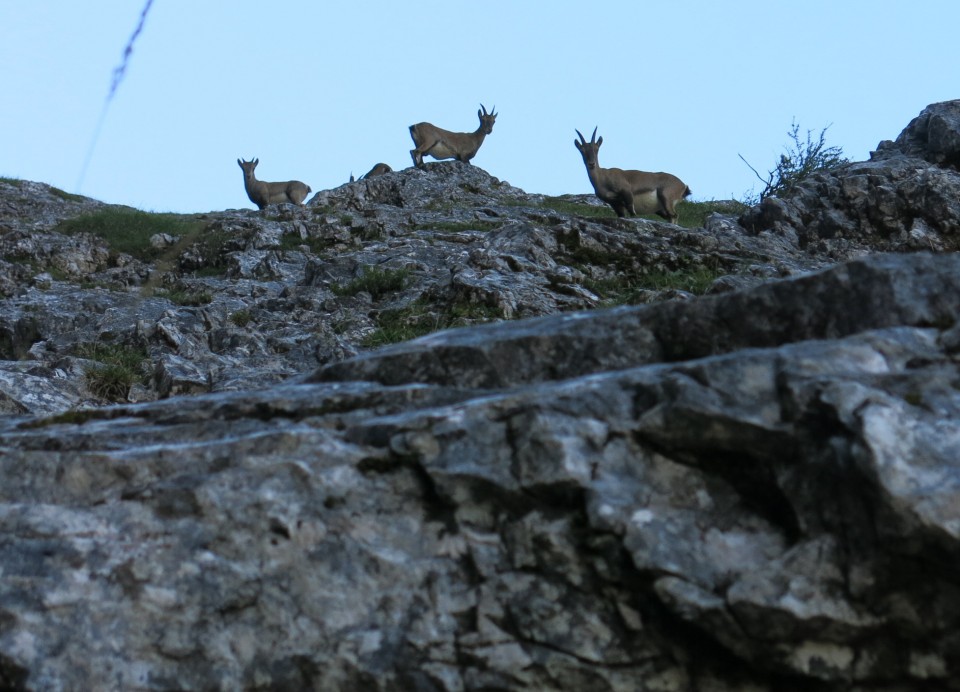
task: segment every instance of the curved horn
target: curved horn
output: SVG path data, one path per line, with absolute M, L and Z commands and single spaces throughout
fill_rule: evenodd
M 582 134 L 579 130 L 575 129 L 575 131 L 580 138 L 581 143 L 583 144 L 587 144 L 586 140 Z
M 488 115 L 488 114 L 485 108 L 482 103 L 480 104 L 483 115 Z
M 591 137 L 591 143 L 594 143 L 595 138 L 597 130 L 598 125 L 594 130 Z

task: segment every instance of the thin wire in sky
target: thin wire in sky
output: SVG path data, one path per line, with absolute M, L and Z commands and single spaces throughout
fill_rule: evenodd
M 120 65 L 113 70 L 110 88 L 104 103 L 83 164 L 81 169 L 76 188 L 78 193 L 81 188 L 89 165 L 101 132 L 109 106 L 124 76 L 132 54 L 135 41 L 144 28 L 145 21 L 153 0 L 146 0 L 137 25 L 125 47 Z

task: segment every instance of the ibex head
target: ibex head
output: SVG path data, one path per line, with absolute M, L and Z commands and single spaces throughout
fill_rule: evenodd
M 589 143 L 579 131 L 575 130 L 580 138 L 579 141 L 575 140 L 575 145 L 582 155 L 585 164 L 588 170 L 598 168 L 598 150 L 603 141 L 602 136 L 595 142 L 597 127 L 595 127 Z
M 482 103 L 481 105 L 481 110 L 478 110 L 478 117 L 480 120 L 480 127 L 484 134 L 491 134 L 497 115 L 495 112 L 495 107 L 488 113 Z
M 249 161 L 242 160 L 241 158 L 238 158 L 237 162 L 244 172 L 245 175 L 253 176 L 254 169 L 255 169 L 259 162 L 257 158 L 254 158 Z

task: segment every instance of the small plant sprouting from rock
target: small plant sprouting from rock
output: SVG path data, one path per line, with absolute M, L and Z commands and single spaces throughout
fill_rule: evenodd
M 361 292 L 366 292 L 376 299 L 388 293 L 399 291 L 405 287 L 410 272 L 406 269 L 380 269 L 376 267 L 368 267 L 361 276 L 346 284 L 330 286 L 333 293 L 338 296 L 354 296 Z
M 96 362 L 83 370 L 87 386 L 94 396 L 108 401 L 117 402 L 126 400 L 132 385 L 143 379 L 141 370 L 142 364 L 148 357 L 145 349 L 118 344 L 97 343 L 79 344 L 75 349 L 76 356 Z
M 305 246 L 309 252 L 316 255 L 323 255 L 329 250 L 337 245 L 337 239 L 333 237 L 313 236 L 309 236 L 305 239 L 301 238 L 299 234 L 291 233 L 282 236 L 280 240 L 280 249 L 284 251 L 295 251 L 299 252 Z
M 503 319 L 503 312 L 499 308 L 481 304 L 458 301 L 444 307 L 433 306 L 425 300 L 419 300 L 404 308 L 382 311 L 377 318 L 378 329 L 364 338 L 361 343 L 366 347 L 376 347 L 410 340 L 431 333 L 447 329 L 484 323 Z
M 79 357 L 107 364 L 116 364 L 133 368 L 137 367 L 148 357 L 146 352 L 143 348 L 124 345 L 99 342 L 77 344 L 75 348 L 75 353 Z
M 923 398 L 922 394 L 918 391 L 909 391 L 903 397 L 906 402 L 912 406 L 923 406 Z
M 499 221 L 478 221 L 473 222 L 455 221 L 439 221 L 416 224 L 414 230 L 446 232 L 452 233 L 495 230 L 501 227 L 503 223 Z
M 133 384 L 139 380 L 139 374 L 121 365 L 104 364 L 87 368 L 85 372 L 87 387 L 98 398 L 114 402 L 120 402 L 126 399 Z
M 244 327 L 252 321 L 252 315 L 250 311 L 246 309 L 242 309 L 234 312 L 230 315 L 230 319 L 237 327 Z
M 175 304 L 187 307 L 196 307 L 208 304 L 212 302 L 213 298 L 211 294 L 204 290 L 192 290 L 180 288 L 172 289 L 157 289 L 153 295 L 159 297 L 166 298 Z
M 807 130 L 805 142 L 801 138 L 798 124 L 793 120 L 788 136 L 792 140 L 773 169 L 768 172 L 765 178 L 741 155 L 739 156 L 765 186 L 758 196 L 751 192 L 744 196 L 743 202 L 750 207 L 771 196 L 780 196 L 791 193 L 801 183 L 810 178 L 815 172 L 837 168 L 847 162 L 839 146 L 826 146 L 825 133 L 829 126 L 822 129 L 818 138 L 813 139 L 811 130 Z
M 696 295 L 703 295 L 723 273 L 706 267 L 700 267 L 673 271 L 663 270 L 612 279 L 590 280 L 584 281 L 584 286 L 601 297 L 607 306 L 629 304 L 647 303 L 649 292 L 654 291 L 681 290 Z

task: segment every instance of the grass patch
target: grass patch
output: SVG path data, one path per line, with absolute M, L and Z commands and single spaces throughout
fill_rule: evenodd
M 138 347 L 133 347 L 120 344 L 108 344 L 100 342 L 78 344 L 74 349 L 75 354 L 79 357 L 100 362 L 106 364 L 113 364 L 133 368 L 138 367 L 148 356 L 145 349 Z
M 251 312 L 245 308 L 232 313 L 229 317 L 232 323 L 239 327 L 244 327 L 251 322 L 253 318 Z
M 284 251 L 300 251 L 301 247 L 306 246 L 309 252 L 320 256 L 339 242 L 334 238 L 326 238 L 309 236 L 305 239 L 301 238 L 298 234 L 290 234 L 281 235 L 280 242 L 280 249 Z
M 616 215 L 612 208 L 605 204 L 597 206 L 580 202 L 576 202 L 564 196 L 558 197 L 546 197 L 541 204 L 542 207 L 564 214 L 588 217 L 600 217 L 615 218 Z
M 739 216 L 746 211 L 749 207 L 741 202 L 732 200 L 709 200 L 711 201 L 695 202 L 686 201 L 678 204 L 676 208 L 678 215 L 678 225 L 688 228 L 700 228 L 704 226 L 707 217 L 711 214 L 716 213 Z M 661 217 L 654 216 L 650 217 L 644 217 L 662 221 Z
M 195 241 L 199 255 L 204 258 L 206 265 L 203 269 L 208 270 L 208 275 L 221 275 L 225 273 L 227 268 L 224 262 L 230 244 L 237 241 L 236 235 L 223 230 L 206 229 L 202 234 L 203 226 L 197 223 L 197 228 L 186 229 L 182 236 L 183 239 L 166 252 L 165 256 L 174 256 L 180 253 L 187 243 Z
M 85 376 L 88 389 L 97 397 L 108 401 L 117 402 L 126 401 L 131 388 L 140 378 L 140 373 L 118 365 L 99 365 L 85 369 Z
M 446 212 L 454 210 L 459 206 L 457 203 L 447 200 L 436 199 L 429 202 L 421 208 L 428 211 L 435 211 Z
M 81 425 L 91 420 L 102 418 L 98 409 L 72 409 L 56 415 L 34 421 L 29 421 L 19 426 L 25 429 L 36 429 L 56 425 Z
M 687 270 L 661 271 L 602 280 L 589 279 L 584 281 L 584 286 L 602 298 L 606 305 L 618 305 L 643 303 L 648 291 L 682 290 L 697 295 L 704 295 L 715 280 L 724 274 L 704 266 Z
M 227 271 L 227 266 L 214 265 L 212 266 L 207 266 L 196 270 L 192 273 L 198 278 L 217 278 L 225 276 Z
M 110 208 L 87 214 L 62 222 L 56 230 L 66 234 L 90 233 L 103 239 L 114 252 L 127 254 L 144 261 L 151 261 L 165 252 L 150 245 L 150 238 L 157 234 L 196 237 L 202 229 L 202 223 L 174 214 L 160 214 L 128 209 Z
M 4 177 L 0 176 L 0 182 L 12 185 L 13 186 L 19 188 L 22 186 L 22 180 L 17 178 Z
M 921 393 L 917 391 L 909 391 L 903 397 L 906 402 L 912 406 L 918 407 L 923 405 L 923 397 Z
M 117 344 L 87 343 L 78 345 L 75 349 L 76 356 L 95 361 L 95 365 L 88 366 L 84 372 L 88 389 L 99 398 L 114 402 L 127 400 L 131 386 L 144 378 L 141 369 L 143 363 L 148 357 L 144 349 Z
M 336 284 L 330 287 L 336 296 L 353 296 L 361 292 L 366 292 L 376 299 L 386 294 L 402 290 L 405 286 L 410 273 L 407 269 L 392 270 L 388 269 L 380 269 L 376 267 L 368 267 L 361 276 L 345 284 Z
M 437 331 L 499 320 L 504 317 L 500 308 L 470 303 L 455 303 L 439 309 L 432 309 L 430 304 L 423 301 L 418 301 L 405 308 L 382 311 L 377 318 L 378 329 L 361 340 L 361 345 L 372 348 L 410 340 Z
M 165 298 L 178 305 L 191 307 L 195 307 L 211 303 L 213 299 L 212 295 L 207 291 L 203 290 L 191 290 L 179 288 L 173 289 L 158 289 L 154 291 L 154 296 Z
M 298 251 L 301 245 L 309 245 L 310 238 L 305 239 L 301 238 L 299 234 L 285 234 L 280 237 L 279 244 L 280 249 L 284 251 Z
M 677 224 L 686 228 L 702 228 L 708 215 L 718 213 L 736 215 L 742 214 L 748 207 L 740 201 L 719 201 L 713 200 L 701 202 L 684 201 L 677 204 L 676 209 L 678 216 Z M 594 218 L 615 218 L 616 214 L 609 205 L 597 206 L 573 201 L 561 195 L 560 197 L 547 197 L 542 203 L 543 207 L 563 214 Z M 637 218 L 663 222 L 663 217 L 653 215 L 639 215 Z
M 50 186 L 50 191 L 53 195 L 65 201 L 82 202 L 86 200 L 85 196 L 67 192 L 61 189 Z
M 414 225 L 414 230 L 438 231 L 445 232 L 486 231 L 494 230 L 502 225 L 502 222 L 480 221 L 474 221 L 470 222 L 433 222 Z
M 634 258 L 631 254 L 623 252 L 616 252 L 588 245 L 574 245 L 568 241 L 564 243 L 561 238 L 561 242 L 569 253 L 573 265 L 581 268 L 589 265 L 601 267 L 613 266 L 620 272 L 632 275 L 636 272 Z

